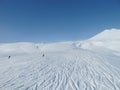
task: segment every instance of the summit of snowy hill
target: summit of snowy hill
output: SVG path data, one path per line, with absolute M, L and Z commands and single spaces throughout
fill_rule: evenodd
M 108 29 L 106 30 L 105 30 L 102 32 L 91 38 L 91 40 L 120 40 L 120 29 Z
M 90 49 L 95 50 L 92 48 L 98 47 L 96 48 L 100 47 L 98 48 L 104 48 L 112 50 L 119 52 L 120 52 L 120 29 L 107 29 L 109 30 L 105 30 L 102 32 L 87 40 L 82 41 L 78 44 L 81 48 L 86 49 Z

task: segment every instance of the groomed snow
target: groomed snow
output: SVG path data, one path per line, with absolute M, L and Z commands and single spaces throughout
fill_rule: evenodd
M 120 39 L 120 30 L 114 29 L 110 29 L 112 30 L 106 30 L 92 38 L 87 40 L 74 42 L 70 42 L 48 43 L 37 43 L 39 44 L 31 43 L 25 43 L 27 42 L 22 43 L 0 44 L 0 90 L 120 90 Z

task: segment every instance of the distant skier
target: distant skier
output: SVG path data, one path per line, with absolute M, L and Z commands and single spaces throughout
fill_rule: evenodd
M 43 53 L 42 57 L 46 56 L 44 55 Z
M 10 57 L 12 56 L 8 56 L 8 59 L 12 58 Z
M 39 49 L 39 46 L 36 46 L 37 49 Z

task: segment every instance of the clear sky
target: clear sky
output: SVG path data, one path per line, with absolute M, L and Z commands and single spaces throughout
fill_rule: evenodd
M 100 32 L 105 29 L 114 28 L 120 28 L 120 0 L 0 0 L 0 43 L 9 42 L 26 42 L 24 41 L 31 42 L 44 42 L 65 41 L 71 41 L 85 39 L 89 38 Z

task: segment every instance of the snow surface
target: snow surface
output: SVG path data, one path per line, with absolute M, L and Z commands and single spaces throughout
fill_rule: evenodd
M 48 43 L 49 44 L 43 43 L 37 43 L 39 44 L 32 43 L 28 43 L 24 42 L 22 43 L 0 44 L 0 90 L 120 90 L 120 35 L 120 30 L 112 29 L 110 30 L 106 30 L 92 38 L 87 40 L 82 41 L 70 42 Z M 9 59 L 8 56 L 12 56 Z M 45 55 L 43 58 L 43 54 Z

